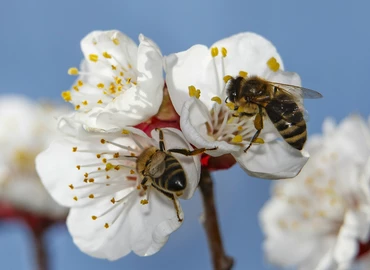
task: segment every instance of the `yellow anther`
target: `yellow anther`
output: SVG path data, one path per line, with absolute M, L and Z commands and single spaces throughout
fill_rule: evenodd
M 107 52 L 103 52 L 103 54 L 102 54 L 105 58 L 109 59 L 113 57 Z
M 118 85 L 117 88 L 118 91 L 121 91 L 123 86 L 122 85 Z
M 141 186 L 139 185 L 135 188 L 138 190 L 142 189 L 141 188 Z
M 230 117 L 227 122 L 227 124 L 229 124 L 233 123 L 236 118 L 234 117 Z
M 97 218 L 97 216 L 91 216 L 92 220 L 96 220 Z
M 107 223 L 106 222 L 104 226 L 107 230 L 109 228 L 109 224 Z
M 135 171 L 134 170 L 130 170 L 130 174 L 135 174 Z
M 83 182 L 88 183 L 88 179 L 84 179 Z
M 243 129 L 243 127 L 241 126 L 239 126 L 237 127 L 238 131 L 242 131 Z
M 239 108 L 238 106 L 237 112 L 239 113 L 244 112 L 244 109 L 241 105 Z
M 102 104 L 104 102 L 102 100 L 98 100 L 97 103 L 98 104 Z
M 75 67 L 72 67 L 68 69 L 68 74 L 71 75 L 78 75 L 79 74 L 79 70 Z
M 85 100 L 81 103 L 85 106 L 89 105 L 88 104 L 87 100 Z
M 88 197 L 92 199 L 94 198 L 94 194 L 90 194 Z
M 97 170 L 101 170 L 101 167 L 98 167 Z
M 124 77 L 124 73 L 122 71 L 119 73 L 121 77 Z
M 136 156 L 134 152 L 133 154 L 131 151 L 130 156 Z
M 116 202 L 114 197 L 110 200 L 112 203 L 113 204 Z
M 81 167 L 82 166 L 78 165 L 76 167 L 79 171 Z
M 106 86 L 102 83 L 98 83 L 97 86 L 98 88 L 102 89 Z
M 119 45 L 120 43 L 118 38 L 113 38 L 112 41 L 115 45 Z
M 198 89 L 197 89 L 192 85 L 188 87 L 189 91 L 189 96 L 192 97 L 197 97 L 195 98 L 199 99 L 201 91 Z
M 104 157 L 102 160 L 103 163 L 106 163 L 107 161 L 106 157 L 105 159 Z
M 105 169 L 107 171 L 111 170 L 111 169 L 115 167 L 110 163 L 107 163 Z
M 107 180 L 111 178 L 110 177 L 109 175 L 106 175 L 106 178 Z
M 244 71 L 239 71 L 239 76 L 244 77 L 242 78 L 246 78 L 248 76 L 248 72 Z
M 218 54 L 218 48 L 216 47 L 212 47 L 211 49 L 211 53 L 212 57 L 216 57 Z
M 116 77 L 114 78 L 116 83 L 117 84 L 121 84 L 122 80 L 120 77 Z
M 72 147 L 72 151 L 75 152 L 77 151 L 77 147 Z
M 143 205 L 144 205 L 148 204 L 148 200 L 146 199 L 144 199 L 139 202 Z
M 106 140 L 105 142 L 105 139 L 101 139 L 100 142 L 103 144 L 105 144 Z
M 225 83 L 226 84 L 229 80 L 233 78 L 232 76 L 228 75 L 227 75 L 223 77 L 223 79 Z
M 222 47 L 221 50 L 222 56 L 225 57 L 227 56 L 227 49 L 224 47 Z
M 118 68 L 114 65 L 111 65 L 112 70 L 116 70 Z
M 71 184 L 70 183 L 69 188 L 73 190 L 74 188 L 73 184 Z
M 234 110 L 235 108 L 235 104 L 233 102 L 230 102 L 226 103 L 226 105 L 230 110 Z
M 77 84 L 79 85 L 77 86 L 81 86 L 79 87 L 83 86 L 83 81 L 82 80 L 78 80 Z
M 87 178 L 88 177 L 88 173 L 85 173 L 84 176 L 85 177 Z
M 90 178 L 88 181 L 88 182 L 93 183 L 95 181 L 94 178 Z
M 243 141 L 243 137 L 241 135 L 237 135 L 230 141 L 233 143 L 241 143 Z
M 101 154 L 97 154 L 96 156 L 98 159 L 101 158 Z
M 255 142 L 253 143 L 264 144 L 264 140 L 261 138 L 257 138 L 253 141 Z
M 279 70 L 280 66 L 280 65 L 277 61 L 275 57 L 271 57 L 267 62 L 268 67 L 273 71 L 275 72 Z
M 76 196 L 75 196 L 72 198 L 76 201 L 78 201 L 78 197 Z
M 78 86 L 76 85 L 72 87 L 77 93 L 79 90 Z
M 129 78 L 126 80 L 126 84 L 130 84 L 131 82 L 131 78 Z
M 120 170 L 120 166 L 118 165 L 117 165 L 113 168 L 116 170 Z
M 222 101 L 220 97 L 216 96 L 211 99 L 211 100 L 217 102 L 215 103 L 221 104 Z
M 80 109 L 80 105 L 76 105 L 75 108 L 75 110 L 79 110 Z
M 121 133 L 126 135 L 130 133 L 130 131 L 124 129 L 121 131 L 123 132 Z
M 116 158 L 118 158 L 120 156 L 119 152 L 115 152 L 117 153 L 114 153 L 113 157 Z
M 90 54 L 89 56 L 89 60 L 93 62 L 97 62 L 98 60 L 98 55 L 94 54 Z
M 132 66 L 129 62 L 128 64 L 128 68 L 131 69 L 132 67 Z
M 63 99 L 67 102 L 71 101 L 72 99 L 71 92 L 69 91 L 63 91 L 61 95 Z

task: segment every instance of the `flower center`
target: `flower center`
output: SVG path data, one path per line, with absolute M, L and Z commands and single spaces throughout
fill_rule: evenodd
M 123 144 L 111 138 L 103 136 L 95 142 L 99 145 L 98 150 L 90 149 L 81 149 L 77 145 L 71 149 L 77 154 L 89 155 L 91 158 L 84 158 L 88 163 L 76 165 L 76 169 L 81 172 L 81 183 L 77 185 L 70 184 L 69 187 L 73 193 L 72 198 L 76 201 L 83 199 L 93 200 L 96 199 L 103 199 L 109 201 L 108 205 L 111 205 L 104 212 L 91 216 L 92 220 L 97 220 L 111 213 L 108 218 L 110 220 L 104 224 L 104 228 L 108 228 L 116 222 L 124 207 L 128 207 L 135 200 L 129 200 L 134 196 L 147 196 L 140 201 L 142 205 L 148 204 L 149 197 L 149 188 L 144 190 L 141 186 L 141 179 L 140 175 L 136 170 L 137 157 L 149 146 L 143 146 L 133 134 L 126 130 L 122 130 L 120 137 L 131 139 L 130 147 L 127 143 Z M 105 151 L 101 151 L 101 145 L 107 146 Z
M 98 106 L 103 107 L 126 90 L 137 84 L 138 71 L 134 68 L 127 58 L 114 54 L 108 50 L 106 51 L 101 51 L 100 54 L 89 54 L 87 61 L 90 63 L 87 63 L 88 70 L 79 70 L 75 67 L 70 68 L 67 73 L 70 75 L 80 75 L 80 76 L 75 85 L 72 86 L 72 90 L 62 92 L 62 96 L 65 101 L 74 103 L 76 110 L 82 109 L 86 111 Z M 113 36 L 111 40 L 115 47 L 120 45 L 119 40 Z M 94 46 L 98 46 L 97 41 L 93 41 Z M 121 55 L 125 55 L 123 51 Z

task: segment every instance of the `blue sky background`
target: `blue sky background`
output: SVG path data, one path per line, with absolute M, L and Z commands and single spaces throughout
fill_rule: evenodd
M 78 65 L 82 56 L 79 45 L 80 40 L 90 31 L 116 29 L 120 30 L 136 40 L 140 32 L 154 40 L 160 47 L 164 55 L 183 50 L 197 43 L 209 45 L 218 40 L 239 32 L 252 31 L 261 34 L 273 42 L 283 58 L 286 70 L 298 72 L 305 87 L 320 91 L 325 99 L 306 102 L 306 107 L 310 115 L 309 130 L 310 134 L 320 132 L 323 119 L 329 115 L 338 120 L 353 112 L 369 116 L 370 39 L 369 17 L 370 2 L 360 0 L 352 3 L 345 1 L 294 0 L 278 1 L 274 0 L 238 1 L 214 0 L 160 1 L 91 0 L 87 1 L 65 0 L 61 1 L 39 0 L 13 0 L 0 2 L 0 50 L 1 54 L 0 77 L 0 93 L 17 93 L 26 95 L 33 99 L 45 98 L 60 101 L 60 93 L 69 88 L 74 79 L 66 73 L 68 67 Z M 211 269 L 210 260 L 203 229 L 198 220 L 203 208 L 198 193 L 193 200 L 183 202 L 186 218 L 184 224 L 176 233 L 172 234 L 168 243 L 158 254 L 147 258 L 142 258 L 132 254 L 115 262 L 93 259 L 81 253 L 74 245 L 64 226 L 54 227 L 47 235 L 46 239 L 51 259 L 51 269 L 59 270 L 102 269 Z M 219 215 L 227 253 L 235 257 L 236 262 L 235 269 L 275 269 L 265 262 L 261 246 L 263 237 L 258 224 L 258 212 L 269 196 L 270 182 L 249 177 L 236 165 L 232 170 L 214 173 Z M 35 269 L 32 254 L 31 236 L 23 225 L 11 223 L 0 225 L 0 269 Z

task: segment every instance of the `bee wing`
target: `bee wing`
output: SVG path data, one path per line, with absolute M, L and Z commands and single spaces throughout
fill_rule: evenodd
M 298 86 L 291 85 L 273 82 L 269 82 L 273 85 L 279 88 L 279 90 L 283 91 L 296 97 L 300 99 L 315 99 L 324 97 L 322 95 L 322 94 L 316 91 L 306 88 Z

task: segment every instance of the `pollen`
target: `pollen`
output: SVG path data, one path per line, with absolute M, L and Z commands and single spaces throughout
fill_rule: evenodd
M 102 89 L 106 86 L 102 83 L 98 83 L 97 86 L 99 89 Z
M 220 97 L 216 96 L 211 99 L 211 100 L 219 104 L 221 104 L 221 102 L 222 102 Z
M 94 194 L 90 194 L 88 197 L 92 199 L 94 198 Z
M 63 99 L 67 102 L 71 101 L 72 100 L 71 93 L 70 91 L 63 91 L 61 95 Z
M 216 57 L 218 55 L 218 51 L 219 52 L 217 47 L 212 47 L 211 49 L 211 53 L 212 57 Z
M 238 131 L 242 131 L 243 129 L 243 127 L 241 126 L 239 126 L 237 127 Z
M 243 141 L 243 137 L 241 135 L 237 135 L 230 141 L 233 143 L 241 143 Z
M 98 60 L 98 55 L 94 54 L 90 54 L 89 56 L 89 60 L 93 62 L 97 62 Z
M 92 220 L 96 220 L 97 218 L 97 216 L 93 216 L 95 215 L 91 216 Z
M 113 57 L 107 52 L 103 52 L 103 54 L 102 54 L 105 58 L 109 59 Z
M 101 158 L 101 154 L 97 154 L 96 156 L 98 159 Z
M 115 153 L 114 153 L 113 157 L 116 158 L 118 158 L 120 156 L 119 152 Z
M 72 68 L 69 68 L 67 72 L 68 72 L 69 75 L 78 75 L 79 74 L 79 70 L 75 67 L 70 67 Z
M 88 182 L 93 183 L 95 181 L 94 178 L 90 178 L 88 181 Z
M 280 65 L 277 61 L 275 57 L 271 57 L 267 62 L 268 67 L 273 71 L 275 72 L 279 70 L 280 66 Z
M 75 108 L 75 110 L 79 110 L 80 109 L 80 105 L 76 105 Z
M 105 159 L 104 157 L 102 160 L 103 163 L 106 163 L 107 161 L 106 157 Z
M 101 99 L 97 101 L 97 104 L 102 104 L 103 102 Z
M 78 197 L 76 196 L 75 196 L 72 198 L 76 201 L 78 201 Z
M 227 55 L 227 49 L 224 47 L 222 47 L 221 50 L 222 56 L 225 58 Z
M 148 200 L 146 199 L 144 199 L 139 202 L 143 205 L 144 205 L 148 204 Z
M 103 144 L 105 144 L 106 140 L 105 142 L 105 139 L 101 139 L 100 142 Z
M 89 105 L 88 104 L 88 101 L 86 100 L 85 100 L 81 103 L 85 106 Z
M 77 147 L 73 147 L 72 150 L 74 152 L 78 151 L 77 150 Z
M 112 204 L 116 204 L 114 203 L 116 202 L 114 197 L 110 200 Z
M 119 169 L 120 171 L 120 166 L 118 165 L 117 165 L 113 168 L 118 171 Z
M 189 96 L 192 97 L 197 97 L 195 98 L 199 99 L 201 91 L 200 90 L 195 88 L 196 87 L 192 85 L 188 87 L 189 91 Z
M 264 144 L 264 140 L 261 138 L 256 138 L 254 141 L 254 143 L 260 144 Z
M 121 131 L 123 132 L 121 133 L 126 135 L 130 133 L 130 131 L 124 129 Z
M 72 191 L 74 188 L 73 184 L 70 184 L 69 187 Z
M 135 174 L 135 171 L 134 170 L 130 170 L 130 174 Z
M 88 173 L 85 173 L 84 176 L 85 177 L 87 178 L 88 177 Z
M 229 103 L 226 103 L 226 105 L 230 110 L 234 110 L 235 108 L 235 104 L 231 102 L 227 102 Z
M 77 85 L 76 85 L 72 87 L 76 92 L 79 92 L 79 89 Z
M 78 165 L 76 167 L 79 171 L 81 167 L 82 166 Z
M 108 171 L 114 168 L 114 167 L 111 163 L 107 163 L 105 169 L 107 171 Z
M 107 180 L 111 178 L 110 177 L 109 175 L 106 175 L 106 178 Z
M 118 68 L 114 65 L 111 65 L 112 70 L 116 70 Z
M 109 224 L 107 223 L 106 222 L 104 226 L 107 230 L 109 228 Z
M 244 71 L 239 71 L 239 76 L 244 77 L 242 78 L 246 78 L 248 76 L 248 72 Z
M 118 38 L 113 38 L 112 41 L 115 45 L 119 45 L 120 43 Z
M 83 81 L 82 80 L 78 80 L 78 83 L 77 81 L 78 86 L 82 87 L 83 85 Z
M 225 83 L 226 84 L 229 80 L 233 78 L 232 76 L 228 75 L 227 75 L 223 77 L 223 79 Z

